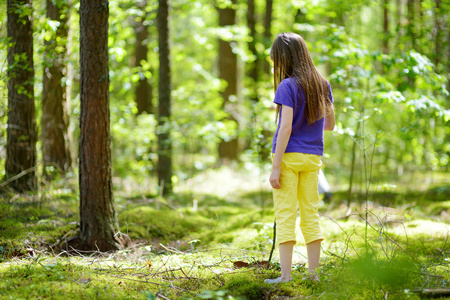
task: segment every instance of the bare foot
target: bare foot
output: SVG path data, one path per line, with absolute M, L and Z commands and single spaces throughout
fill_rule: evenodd
M 310 272 L 309 274 L 309 278 L 312 282 L 317 283 L 315 282 L 320 282 L 320 278 L 317 272 Z
M 292 280 L 292 277 L 291 277 L 287 279 L 283 279 L 282 277 L 277 277 L 279 278 L 271 279 L 265 279 L 265 281 L 263 282 L 267 283 L 272 284 L 284 282 L 288 282 Z

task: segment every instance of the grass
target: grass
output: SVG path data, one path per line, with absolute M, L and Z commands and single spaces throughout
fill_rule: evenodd
M 115 205 L 121 232 L 127 234 L 132 241 L 129 247 L 112 253 L 62 252 L 52 250 L 76 233 L 78 229 L 78 195 L 73 189 L 56 185 L 39 195 L 26 195 L 4 194 L 0 201 L 0 299 L 165 299 L 384 299 L 422 299 L 424 288 L 450 288 L 450 219 L 450 190 L 447 182 L 416 191 L 403 189 L 370 193 L 369 201 L 353 201 L 350 209 L 346 205 L 346 191 L 336 192 L 330 203 L 321 205 L 322 227 L 325 237 L 322 255 L 319 284 L 304 280 L 306 273 L 306 249 L 300 233 L 294 253 L 293 282 L 276 285 L 265 284 L 264 279 L 279 276 L 278 254 L 276 250 L 269 269 L 262 268 L 268 258 L 272 240 L 273 213 L 270 191 L 261 188 L 257 175 L 253 179 L 253 191 L 248 185 L 234 190 L 231 185 L 219 195 L 205 193 L 218 187 L 218 178 L 226 182 L 232 171 L 220 169 L 215 173 L 202 174 L 201 184 L 179 189 L 172 199 L 162 199 L 145 191 L 130 194 L 116 193 Z M 366 237 L 365 206 L 367 202 L 369 211 L 368 225 Z M 363 199 L 362 195 L 355 193 L 355 199 Z M 194 199 L 199 205 L 193 209 Z

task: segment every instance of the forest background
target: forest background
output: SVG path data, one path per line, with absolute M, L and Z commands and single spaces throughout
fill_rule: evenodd
M 81 231 L 80 241 L 86 242 L 87 231 L 83 224 L 96 224 L 95 215 L 89 218 L 82 212 L 92 210 L 82 199 L 106 205 L 107 217 L 99 224 L 108 224 L 113 233 L 103 237 L 115 250 L 140 245 L 151 254 L 193 250 L 198 242 L 205 247 L 215 243 L 233 245 L 244 233 L 235 232 L 237 224 L 222 230 L 225 236 L 215 236 L 218 222 L 239 213 L 243 219 L 234 220 L 256 231 L 258 236 L 249 238 L 247 248 L 257 239 L 254 256 L 262 260 L 261 248 L 270 248 L 273 214 L 267 177 L 270 171 L 270 150 L 275 124 L 271 64 L 268 56 L 273 39 L 280 32 L 292 31 L 304 36 L 317 68 L 332 84 L 337 124 L 334 131 L 325 135 L 324 171 L 335 195 L 331 203 L 324 203 L 320 213 L 337 218 L 356 219 L 366 227 L 361 242 L 368 250 L 369 206 L 386 214 L 391 209 L 399 214 L 395 221 L 404 224 L 416 217 L 434 222 L 433 240 L 444 245 L 428 247 L 440 249 L 440 263 L 448 266 L 448 252 L 449 196 L 450 114 L 449 105 L 450 75 L 450 3 L 446 1 L 417 0 L 279 1 L 266 0 L 198 1 L 109 0 L 109 10 L 97 8 L 88 13 L 107 11 L 105 22 L 95 29 L 106 32 L 103 38 L 93 39 L 94 43 L 107 45 L 107 98 L 98 103 L 109 110 L 107 127 L 91 136 L 82 129 L 87 115 L 98 112 L 83 99 L 82 74 L 90 66 L 79 57 L 93 45 L 83 43 L 83 1 L 43 0 L 37 1 L 9 1 L 0 5 L 0 59 L 2 63 L 0 88 L 0 167 L 2 202 L 0 226 L 2 259 L 8 261 L 19 256 L 36 257 L 38 249 L 56 249 L 68 252 L 68 239 Z M 95 169 L 95 163 L 83 171 L 77 167 L 91 156 L 106 157 L 104 181 L 97 182 L 98 186 L 110 186 L 111 192 L 100 192 L 102 200 L 89 199 L 89 192 L 98 188 L 83 175 Z M 14 47 L 9 32 L 22 29 L 7 22 L 8 13 L 15 14 L 32 38 L 27 51 L 7 56 Z M 86 152 L 82 140 L 99 141 L 103 135 L 110 144 L 110 154 Z M 14 119 L 27 120 L 28 132 L 17 134 L 15 145 L 6 134 Z M 182 212 L 194 218 L 197 211 L 204 220 L 191 220 L 185 216 L 169 230 L 166 217 Z M 382 235 L 389 218 L 374 214 L 375 233 Z M 7 84 L 22 72 L 30 76 L 21 84 Z M 248 210 L 260 214 L 260 222 L 245 215 Z M 448 276 L 444 277 L 434 285 L 448 287 Z M 26 155 L 13 147 L 25 141 Z M 241 294 L 249 298 L 255 286 L 251 286 Z M 11 277 L 15 269 L 8 264 L 5 275 Z M 322 287 L 307 293 L 322 293 L 328 289 Z M 222 290 L 223 284 L 207 288 Z M 168 16 L 161 12 L 162 5 L 167 8 Z M 280 291 L 295 296 L 295 290 Z M 412 244 L 414 251 L 405 253 L 424 250 Z M 25 100 L 28 109 L 19 109 Z M 143 264 L 136 256 L 132 263 Z M 201 292 L 201 285 L 191 290 Z M 268 288 L 261 293 L 275 293 Z M 33 293 L 24 289 L 17 293 Z M 199 233 L 210 227 L 215 230 Z M 119 240 L 117 232 L 125 235 Z

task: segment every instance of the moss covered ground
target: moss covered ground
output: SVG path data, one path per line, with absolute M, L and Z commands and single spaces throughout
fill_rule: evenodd
M 77 191 L 66 182 L 55 183 L 37 195 L 3 194 L 0 201 L 0 299 L 421 299 L 428 296 L 427 291 L 444 292 L 450 288 L 450 183 L 441 179 L 418 185 L 416 189 L 405 189 L 373 191 L 367 196 L 356 193 L 348 208 L 346 191 L 336 191 L 330 203 L 322 203 L 320 209 L 324 238 L 319 283 L 306 280 L 306 249 L 300 233 L 294 253 L 293 281 L 276 285 L 265 284 L 264 279 L 279 276 L 278 255 L 276 249 L 268 270 L 266 266 L 272 244 L 273 216 L 270 191 L 256 179 L 245 182 L 241 177 L 242 171 L 219 170 L 198 180 L 184 186 L 180 184 L 172 198 L 164 200 L 149 189 L 124 193 L 120 184 L 116 185 L 115 202 L 119 231 L 129 239 L 129 246 L 113 253 L 87 252 L 64 247 L 71 238 L 77 234 L 79 217 Z M 239 188 L 233 188 L 226 192 L 226 185 L 239 184 Z M 438 298 L 445 299 L 445 294 L 438 294 Z

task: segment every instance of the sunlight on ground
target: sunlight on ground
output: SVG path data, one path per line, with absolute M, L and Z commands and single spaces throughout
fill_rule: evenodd
M 265 170 L 261 170 L 255 164 L 246 164 L 246 166 L 238 171 L 233 168 L 224 166 L 218 169 L 210 169 L 192 178 L 178 184 L 175 189 L 175 193 L 184 192 L 188 192 L 204 194 L 213 194 L 222 198 L 230 197 L 249 192 L 262 190 L 266 191 L 270 190 L 270 186 L 268 182 L 269 173 Z
M 284 296 L 335 299 L 356 294 L 360 295 L 359 299 L 382 299 L 388 290 L 390 297 L 421 299 L 417 292 L 408 292 L 426 282 L 426 287 L 448 287 L 450 237 L 448 186 L 433 187 L 423 193 L 411 192 L 402 193 L 370 194 L 365 202 L 357 192 L 348 208 L 346 191 L 336 191 L 330 203 L 321 201 L 319 208 L 324 239 L 321 257 L 321 283 L 313 288 L 303 281 L 307 270 L 307 249 L 297 221 L 297 243 L 294 249 L 293 262 L 294 281 L 274 289 L 264 283 L 264 279 L 279 276 L 279 252 L 275 246 L 270 270 L 265 269 L 271 251 L 273 236 L 273 215 L 271 190 L 267 179 L 270 170 L 260 170 L 257 165 L 249 163 L 244 168 L 228 167 L 208 170 L 189 179 L 181 180 L 175 185 L 177 194 L 171 205 L 158 205 L 166 199 L 157 199 L 155 185 L 148 179 L 141 180 L 142 184 L 129 178 L 115 183 L 116 207 L 122 232 L 126 232 L 132 241 L 128 248 L 111 253 L 73 253 L 50 251 L 48 246 L 77 232 L 78 196 L 72 189 L 57 189 L 49 192 L 45 202 L 39 203 L 26 197 L 16 199 L 11 203 L 8 198 L 3 205 L 3 215 L 12 217 L 0 219 L 0 229 L 15 226 L 8 234 L 15 240 L 14 246 L 8 242 L 0 247 L 0 272 L 5 280 L 0 280 L 0 297 L 12 293 L 16 299 L 46 297 L 60 299 L 76 298 L 91 299 L 126 299 L 135 298 L 148 299 L 148 293 L 156 294 L 162 290 L 171 299 L 186 299 L 186 293 L 193 297 L 206 290 L 215 291 L 228 290 L 237 295 L 258 295 L 250 299 L 264 299 L 260 293 Z M 373 259 L 360 259 L 368 250 L 374 254 Z M 375 293 L 373 289 L 374 283 L 383 288 Z M 390 283 L 393 277 L 400 277 L 396 285 Z M 192 209 L 193 202 L 199 206 Z M 365 217 L 369 220 L 366 228 Z
M 403 234 L 404 236 L 406 227 L 407 236 L 412 237 L 416 235 L 426 235 L 432 237 L 436 237 L 441 238 L 446 237 L 450 237 L 450 225 L 441 222 L 437 222 L 429 220 L 417 220 L 413 221 L 405 222 L 404 224 L 405 228 L 403 226 L 398 226 L 394 227 L 393 232 L 398 235 Z

